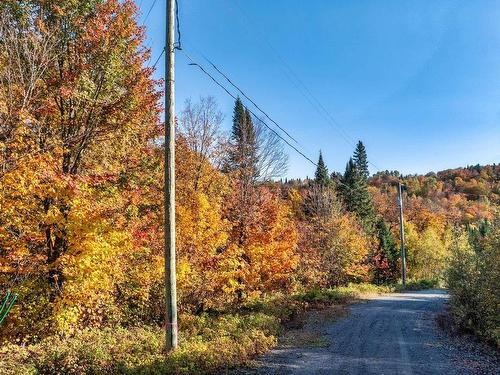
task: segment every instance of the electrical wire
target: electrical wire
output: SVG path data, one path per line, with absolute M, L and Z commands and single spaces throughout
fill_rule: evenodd
M 142 23 L 142 26 L 144 26 L 147 20 L 151 13 L 157 2 L 157 0 L 154 0 L 147 13 Z
M 198 63 L 184 50 L 180 52 L 182 52 L 190 62 L 189 65 L 197 67 L 215 83 L 227 93 L 231 97 L 235 100 L 238 98 L 230 92 L 226 87 L 210 74 L 202 65 Z M 283 137 L 264 121 L 260 120 L 264 126 L 274 133 L 274 134 L 284 142 L 291 148 L 305 159 L 315 166 L 317 166 L 317 164 L 300 150 Z M 250 108 L 246 108 L 251 114 L 257 118 L 259 118 Z
M 162 50 L 161 54 L 158 57 L 152 67 L 154 69 L 156 69 L 156 66 L 161 58 L 165 52 L 165 46 Z
M 293 137 L 282 127 L 274 120 L 263 110 L 241 89 L 224 73 L 213 63 L 208 59 L 209 58 L 204 57 L 207 62 L 221 75 L 250 102 L 267 118 L 273 123 L 284 133 L 292 140 L 296 143 L 300 143 Z
M 278 59 L 284 72 L 287 77 L 301 94 L 326 121 L 333 129 L 337 131 L 344 141 L 354 147 L 356 146 L 354 140 L 343 128 L 340 124 L 331 114 L 300 78 L 298 75 L 278 52 L 265 36 L 262 36 L 262 38 Z M 252 30 L 259 30 L 258 26 L 245 11 L 241 6 L 238 1 L 231 1 L 231 4 L 236 4 L 236 6 L 249 22 L 253 23 Z M 367 162 L 378 170 L 382 170 L 377 165 L 370 161 Z
M 227 88 L 210 74 L 206 70 L 202 65 L 198 63 L 184 50 L 180 52 L 182 52 L 190 62 L 189 65 L 197 67 L 215 83 L 227 93 L 231 97 L 235 100 L 238 98 L 230 92 Z M 264 121 L 260 120 L 264 126 L 270 130 L 291 148 L 301 156 L 312 164 L 317 167 L 318 165 L 310 158 L 303 152 L 289 142 L 278 133 Z M 346 184 L 339 180 L 334 183 L 344 186 L 352 192 L 354 191 L 350 186 Z M 246 108 L 254 117 L 259 118 L 251 109 Z
M 175 13 L 176 21 L 177 39 L 178 39 L 176 43 L 174 43 L 174 48 L 180 50 L 182 50 L 181 35 L 180 27 L 179 14 L 179 9 L 178 0 L 175 0 Z

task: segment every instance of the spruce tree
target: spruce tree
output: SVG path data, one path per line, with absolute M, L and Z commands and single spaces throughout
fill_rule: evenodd
M 374 227 L 374 209 L 370 193 L 368 189 L 368 181 L 363 172 L 359 170 L 357 164 L 351 157 L 348 163 L 342 180 L 342 184 L 338 187 L 347 210 L 356 214 L 360 218 L 365 230 L 369 233 L 373 233 Z
M 379 245 L 377 251 L 372 256 L 371 262 L 373 267 L 373 272 L 374 282 L 378 284 L 394 281 L 398 278 L 399 274 L 398 260 L 400 256 L 396 243 L 388 225 L 386 223 L 383 218 L 379 218 L 376 228 Z
M 233 113 L 233 122 L 230 141 L 231 145 L 228 155 L 228 159 L 225 168 L 226 171 L 237 171 L 242 179 L 249 181 L 258 177 L 258 168 L 257 143 L 256 134 L 250 112 L 244 106 L 240 98 L 237 98 Z
M 356 165 L 357 169 L 361 176 L 363 176 L 366 180 L 369 177 L 368 162 L 366 150 L 364 144 L 360 141 L 358 141 L 356 148 L 354 152 L 353 158 Z
M 329 176 L 328 169 L 325 164 L 322 155 L 321 151 L 320 150 L 317 166 L 317 168 L 315 172 L 315 182 L 320 185 L 322 186 L 326 186 L 330 184 L 330 178 Z
M 379 243 L 380 249 L 387 258 L 393 269 L 397 274 L 397 262 L 400 256 L 394 237 L 387 224 L 381 217 L 377 224 L 377 234 L 379 239 Z
M 339 190 L 343 198 L 343 201 L 346 207 L 349 212 L 355 212 L 356 208 L 355 201 L 356 201 L 355 196 L 356 178 L 356 167 L 351 157 L 347 164 L 342 180 L 342 184 L 339 185 Z

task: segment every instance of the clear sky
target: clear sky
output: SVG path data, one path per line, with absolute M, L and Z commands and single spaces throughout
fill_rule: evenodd
M 316 161 L 320 148 L 330 171 L 342 171 L 353 150 L 352 142 L 361 139 L 366 145 L 369 159 L 374 163 L 370 170 L 398 170 L 404 173 L 423 173 L 472 164 L 500 163 L 500 1 L 412 0 L 338 0 L 178 0 L 183 48 L 208 69 L 204 56 L 213 61 L 282 126 L 300 142 L 299 148 Z M 225 128 L 230 128 L 233 100 L 195 67 L 189 66 L 185 55 L 176 53 L 176 92 L 177 110 L 181 109 L 185 98 L 214 95 L 226 115 Z M 152 63 L 161 52 L 164 42 L 164 18 L 165 0 L 158 0 L 146 20 L 149 45 L 153 48 Z M 312 176 L 315 168 L 289 148 L 290 162 L 288 177 Z M 137 0 L 143 12 L 143 22 L 154 0 Z M 163 58 L 158 65 L 157 77 L 163 77 Z M 308 92 L 325 108 L 325 113 Z

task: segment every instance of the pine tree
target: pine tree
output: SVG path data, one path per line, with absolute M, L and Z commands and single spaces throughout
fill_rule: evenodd
M 330 178 L 329 176 L 328 169 L 325 164 L 322 155 L 322 154 L 320 150 L 319 157 L 316 171 L 315 172 L 315 182 L 320 185 L 323 186 L 328 186 L 330 183 Z
M 354 157 L 354 162 L 361 176 L 366 179 L 369 177 L 368 162 L 366 150 L 364 144 L 360 141 L 358 141 L 354 154 L 353 159 Z

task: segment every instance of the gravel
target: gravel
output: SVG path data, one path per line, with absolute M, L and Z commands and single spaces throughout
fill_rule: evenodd
M 448 296 L 446 292 L 439 290 L 430 290 L 417 292 L 392 294 L 373 297 L 366 302 L 353 305 L 349 308 L 351 314 L 336 321 L 329 319 L 306 325 L 299 337 L 306 333 L 316 338 L 321 345 L 308 345 L 303 340 L 287 347 L 279 347 L 257 361 L 257 367 L 253 369 L 238 370 L 239 374 L 398 374 L 406 375 L 425 374 L 500 374 L 500 361 L 498 353 L 493 349 L 479 343 L 472 336 L 452 336 L 440 329 L 436 322 L 436 316 L 444 311 Z

